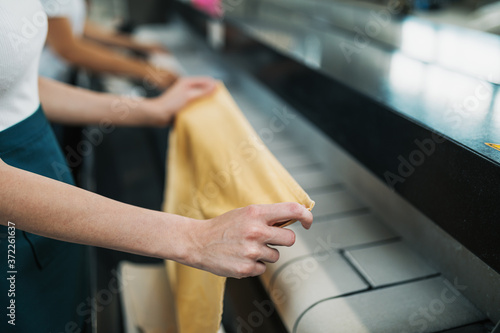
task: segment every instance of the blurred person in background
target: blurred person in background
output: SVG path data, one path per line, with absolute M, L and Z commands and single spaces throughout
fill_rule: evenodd
M 119 53 L 108 46 L 120 47 L 146 54 L 167 51 L 163 47 L 157 44 L 149 44 L 139 43 L 129 36 L 124 34 L 116 34 L 88 21 L 85 0 L 40 0 L 49 19 L 49 27 L 46 45 L 41 56 L 40 75 L 65 82 L 69 82 L 71 69 L 75 67 L 89 70 L 95 73 L 113 73 L 136 79 L 147 81 L 160 89 L 167 88 L 177 78 L 176 74 L 161 68 L 156 68 L 146 61 Z
M 126 55 L 110 47 L 119 47 L 149 56 L 155 53 L 167 53 L 161 45 L 140 43 L 136 41 L 128 35 L 115 33 L 105 30 L 100 26 L 87 20 L 87 6 L 85 0 L 40 0 L 48 17 L 48 33 L 46 43 L 41 56 L 39 72 L 41 76 L 76 85 L 76 69 L 84 69 L 96 74 L 105 73 L 115 74 L 147 83 L 147 87 L 162 91 L 171 85 L 177 78 L 177 74 L 165 69 L 154 66 L 147 61 L 140 58 Z M 52 124 L 53 129 L 60 144 L 64 151 L 76 151 L 78 145 L 82 138 L 82 127 Z M 73 176 L 79 186 L 82 181 L 82 163 L 72 167 Z M 164 147 L 155 141 L 160 146 L 158 150 L 163 161 Z M 165 132 L 156 130 L 151 133 Z M 158 93 L 149 89 L 149 92 Z

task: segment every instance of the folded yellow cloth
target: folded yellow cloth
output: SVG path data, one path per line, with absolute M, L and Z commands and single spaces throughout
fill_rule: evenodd
M 214 93 L 190 104 L 177 115 L 170 137 L 168 157 L 167 182 L 164 207 L 164 211 L 198 219 L 207 219 L 215 217 L 233 209 L 253 204 L 267 204 L 283 202 L 298 202 L 311 209 L 315 204 L 265 146 L 239 109 L 222 83 L 219 83 Z M 210 273 L 168 261 L 168 268 L 172 289 L 175 293 L 179 333 L 216 333 L 220 325 L 225 279 Z

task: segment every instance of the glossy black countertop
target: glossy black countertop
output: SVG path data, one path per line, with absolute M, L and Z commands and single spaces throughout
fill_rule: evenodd
M 239 56 L 240 64 L 283 98 L 378 177 L 496 271 L 500 272 L 500 247 L 497 242 L 500 226 L 500 210 L 497 205 L 500 194 L 500 152 L 484 143 L 500 143 L 500 96 L 498 85 L 500 78 L 500 40 L 498 36 L 451 26 L 429 23 L 419 18 L 391 15 L 384 25 L 373 13 L 383 14 L 380 8 L 357 9 L 334 7 L 296 11 L 285 6 L 282 1 L 258 1 L 234 7 L 225 18 L 228 31 L 226 52 Z M 378 21 L 380 28 L 377 33 L 369 33 Z M 198 23 L 203 28 L 206 22 Z
M 401 17 L 390 14 L 389 9 L 360 8 L 356 9 L 343 5 L 328 5 L 300 8 L 301 14 L 297 15 L 292 4 L 272 4 L 263 1 L 257 10 L 229 15 L 227 20 L 261 42 L 311 68 L 321 72 L 364 94 L 423 125 L 454 140 L 495 162 L 500 163 L 500 153 L 484 143 L 500 143 L 500 95 L 498 85 L 500 81 L 500 36 L 448 25 L 440 25 L 414 17 Z

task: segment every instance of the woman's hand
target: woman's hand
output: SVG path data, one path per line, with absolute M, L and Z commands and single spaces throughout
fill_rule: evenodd
M 161 90 L 165 89 L 169 87 L 178 79 L 177 75 L 166 70 L 161 68 L 158 68 L 152 65 L 146 64 L 144 71 L 145 71 L 144 76 L 144 83 L 150 85 L 150 86 Z M 142 72 L 142 67 L 141 70 Z
M 196 99 L 207 95 L 214 91 L 216 85 L 214 79 L 207 77 L 189 77 L 178 79 L 168 90 L 159 97 L 146 100 L 146 109 L 153 124 L 160 126 L 168 125 L 179 111 L 190 102 Z
M 280 203 L 271 205 L 254 205 L 234 210 L 208 221 L 196 221 L 189 223 L 188 231 L 189 235 L 186 258 L 185 264 L 223 276 L 241 278 L 263 274 L 266 268 L 264 262 L 275 263 L 279 258 L 279 251 L 267 245 L 292 246 L 295 241 L 295 234 L 291 230 L 274 226 L 276 223 L 292 219 L 300 221 L 305 229 L 309 229 L 313 219 L 311 212 L 298 203 Z

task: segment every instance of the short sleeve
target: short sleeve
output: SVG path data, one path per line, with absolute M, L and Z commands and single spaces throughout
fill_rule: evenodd
M 74 5 L 74 0 L 40 0 L 43 7 L 46 13 L 49 18 L 62 17 L 70 17 L 72 12 L 72 8 Z

